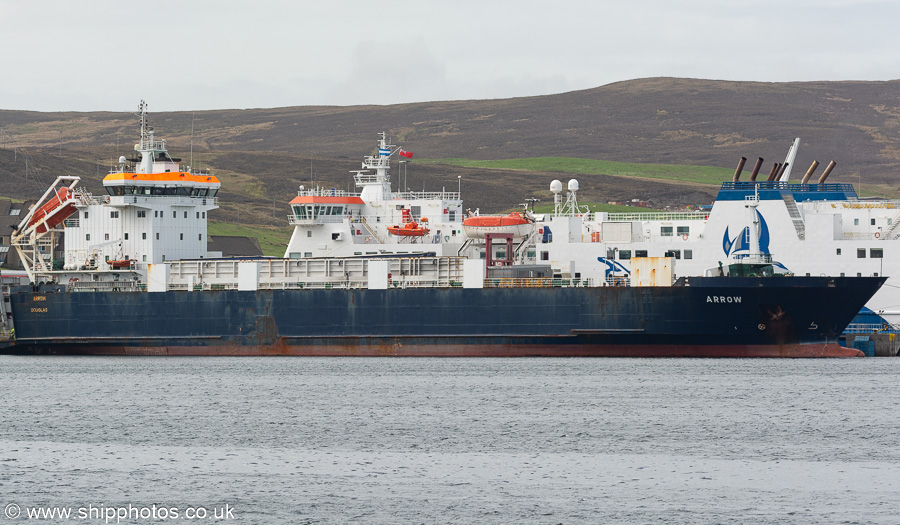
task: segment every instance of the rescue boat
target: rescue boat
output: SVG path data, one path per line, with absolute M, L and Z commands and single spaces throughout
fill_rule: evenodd
M 28 224 L 29 227 L 37 225 L 36 229 L 37 233 L 44 233 L 56 227 L 75 212 L 75 205 L 74 192 L 71 188 L 65 187 L 61 187 L 56 193 L 55 197 L 51 198 L 34 213 Z
M 405 223 L 401 226 L 392 226 L 387 228 L 388 232 L 392 235 L 404 237 L 419 237 L 427 235 L 430 230 L 423 225 L 421 226 L 415 221 Z
M 514 212 L 504 216 L 483 216 L 477 215 L 466 218 L 463 222 L 463 227 L 468 238 L 484 239 L 486 233 L 512 234 L 516 238 L 521 238 L 527 236 L 533 231 L 534 223 L 526 216 L 519 212 Z

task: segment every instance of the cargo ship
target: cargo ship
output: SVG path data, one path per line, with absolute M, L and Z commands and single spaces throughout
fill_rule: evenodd
M 356 195 L 320 188 L 300 189 L 289 219 L 295 230 L 284 258 L 226 259 L 206 251 L 206 214 L 217 206 L 218 179 L 179 165 L 146 124 L 146 110 L 142 101 L 139 158 L 125 160 L 102 181 L 108 195 L 96 197 L 77 187 L 77 177 L 59 177 L 12 234 L 32 284 L 25 286 L 5 285 L 0 318 L 8 335 L 5 352 L 50 354 L 151 355 L 483 356 L 776 357 L 838 357 L 863 355 L 838 345 L 838 337 L 860 308 L 883 286 L 884 276 L 797 276 L 784 273 L 759 246 L 759 193 L 745 199 L 750 249 L 740 257 L 698 275 L 676 277 L 674 257 L 633 257 L 628 276 L 600 264 L 603 270 L 548 259 L 536 253 L 540 242 L 552 243 L 551 225 L 557 238 L 572 238 L 578 231 L 574 183 L 565 206 L 559 201 L 560 183 L 550 185 L 558 202 L 553 222 L 541 223 L 529 210 L 500 220 L 463 218 L 459 193 L 391 193 L 388 160 L 398 151 L 382 133 L 376 154 L 367 156 L 355 177 L 363 192 Z M 66 266 L 54 270 L 46 259 L 60 233 L 66 235 Z

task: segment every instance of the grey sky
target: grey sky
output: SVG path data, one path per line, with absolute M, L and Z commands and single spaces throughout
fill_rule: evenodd
M 133 110 L 141 98 L 149 101 L 151 111 L 315 105 L 387 104 L 439 100 L 501 98 L 558 93 L 642 77 L 663 76 L 759 81 L 884 80 L 900 78 L 900 2 L 841 0 L 621 0 L 493 1 L 489 0 L 405 1 L 318 0 L 312 1 L 155 0 L 149 3 L 117 0 L 0 0 L 0 47 L 4 63 L 0 77 L 0 108 L 51 111 Z

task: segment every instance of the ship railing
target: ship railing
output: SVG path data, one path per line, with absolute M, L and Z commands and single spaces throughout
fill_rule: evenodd
M 372 184 L 382 182 L 383 178 L 376 174 L 364 173 L 358 173 L 354 177 L 357 186 L 362 186 L 368 184 Z
M 66 287 L 67 291 L 76 292 L 137 292 L 146 290 L 146 285 L 135 281 L 73 281 L 68 283 Z
M 298 196 L 317 197 L 359 197 L 361 193 L 357 193 L 335 188 L 329 188 L 317 186 L 313 188 L 300 190 L 297 194 Z
M 530 288 L 534 287 L 538 288 L 553 287 L 592 287 L 597 286 L 595 279 L 573 279 L 551 278 L 492 278 L 484 280 L 484 288 Z
M 851 192 L 855 193 L 853 185 L 848 183 L 823 183 L 801 184 L 784 181 L 740 181 L 736 182 L 723 182 L 720 189 L 723 190 L 753 190 L 758 187 L 761 190 L 788 190 L 796 192 Z
M 631 285 L 629 276 L 620 276 L 610 275 L 606 277 L 605 286 L 618 287 L 627 287 Z
M 408 191 L 406 192 L 401 192 L 393 193 L 394 200 L 434 200 L 438 199 L 449 200 L 460 200 L 460 193 L 447 191 L 437 192 L 420 192 Z
M 707 220 L 709 216 L 709 212 L 701 212 L 664 212 L 654 213 L 650 212 L 634 213 L 609 213 L 607 221 L 613 222 L 650 221 L 669 221 L 692 220 Z
M 367 289 L 369 285 L 368 280 L 353 280 L 349 281 L 275 281 L 258 283 L 258 290 L 309 290 L 332 289 Z M 413 288 L 439 288 L 462 287 L 461 281 L 443 279 L 439 280 L 409 280 L 393 279 L 388 284 L 388 288 L 398 288 L 402 289 Z M 192 285 L 185 283 L 170 283 L 167 288 L 168 291 L 183 291 L 238 290 L 238 283 L 204 283 Z
M 900 332 L 897 327 L 892 324 L 886 323 L 850 323 L 844 331 L 845 334 L 855 334 L 878 333 L 896 333 Z

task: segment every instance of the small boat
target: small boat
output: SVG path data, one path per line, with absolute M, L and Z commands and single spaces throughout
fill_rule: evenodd
M 76 201 L 74 191 L 68 187 L 63 187 L 57 190 L 56 195 L 40 207 L 32 216 L 27 227 L 36 226 L 36 233 L 45 233 L 57 226 L 74 213 Z
M 388 232 L 392 235 L 404 237 L 419 237 L 427 235 L 430 231 L 427 227 L 421 226 L 415 221 L 405 223 L 401 226 L 392 226 L 387 228 Z
M 135 261 L 132 259 L 127 259 L 123 260 L 110 260 L 105 262 L 109 265 L 111 269 L 124 269 L 133 267 Z
M 471 238 L 483 239 L 486 233 L 512 234 L 515 237 L 519 238 L 527 236 L 533 231 L 534 223 L 526 216 L 519 212 L 514 212 L 504 216 L 483 216 L 477 215 L 466 218 L 463 222 L 463 227 L 467 236 Z

